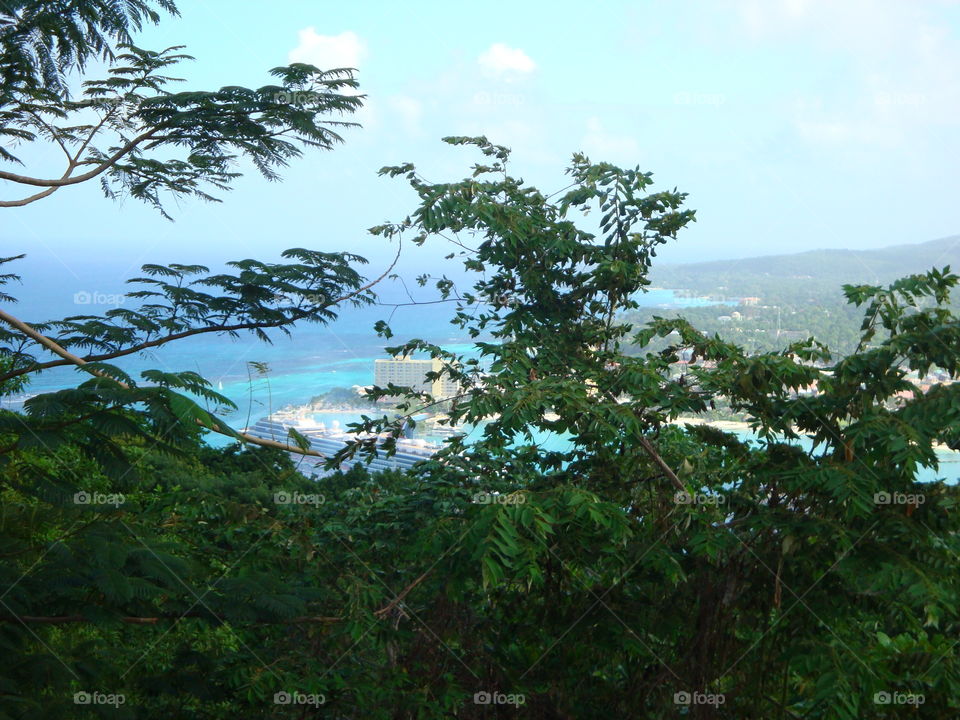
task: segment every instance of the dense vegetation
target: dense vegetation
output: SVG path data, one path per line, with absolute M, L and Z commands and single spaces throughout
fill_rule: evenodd
M 625 717 L 816 718 L 957 717 L 960 694 L 956 488 L 914 481 L 917 467 L 935 465 L 934 443 L 960 443 L 960 384 L 945 384 L 894 406 L 909 371 L 959 373 L 960 322 L 948 304 L 960 277 L 936 268 L 882 285 L 848 285 L 844 295 L 860 317 L 856 346 L 840 354 L 811 338 L 764 353 L 705 333 L 681 318 L 662 318 L 636 329 L 628 321 L 659 249 L 694 218 L 678 191 L 653 191 L 651 175 L 574 155 L 566 189 L 549 195 L 510 175 L 508 150 L 480 138 L 447 138 L 480 157 L 467 178 L 427 183 L 410 163 L 382 171 L 408 182 L 421 200 L 408 217 L 371 229 L 375 235 L 449 247 L 476 281 L 467 289 L 441 278 L 436 292 L 456 302 L 455 320 L 474 340 L 479 356 L 457 355 L 418 339 L 403 339 L 391 352 L 428 352 L 463 389 L 448 409 L 453 423 L 490 420 L 472 444 L 457 438 L 410 474 L 335 473 L 319 482 L 306 480 L 286 450 L 303 451 L 301 437 L 278 447 L 255 447 L 200 404 L 227 404 L 195 373 L 148 371 L 135 380 L 121 368 L 126 355 L 188 335 L 247 332 L 328 320 L 350 303 L 369 302 L 373 294 L 353 255 L 294 250 L 283 263 L 241 260 L 231 276 L 192 265 L 147 266 L 132 297 L 144 302 L 103 315 L 28 324 L 4 306 L 0 390 L 11 393 L 48 366 L 77 365 L 78 387 L 33 397 L 20 412 L 0 412 L 0 717 L 259 718 Z M 172 99 L 125 90 L 126 122 L 145 128 L 190 122 L 209 157 L 149 161 L 150 175 L 136 179 L 142 159 L 134 151 L 115 181 L 147 202 L 229 177 L 233 141 L 272 168 L 297 146 L 249 143 L 253 136 L 290 132 L 310 146 L 330 114 L 356 105 L 333 96 L 305 117 L 270 108 L 267 90 Z M 45 103 L 54 118 L 70 109 L 53 80 L 101 54 L 149 15 L 150 2 L 105 3 L 77 0 L 54 18 L 29 1 L 0 16 L 4 61 L 3 130 L 22 139 L 73 142 L 64 129 L 30 130 L 30 108 Z M 706 412 L 719 401 L 751 419 L 759 439 L 752 443 L 708 427 L 677 428 L 669 420 Z M 349 75 L 299 66 L 276 71 L 287 82 L 332 82 L 325 92 L 336 96 Z M 391 386 L 371 392 L 417 409 L 433 399 Z M 568 434 L 567 449 L 547 452 L 528 439 L 535 430 Z M 214 451 L 203 442 L 208 431 L 231 434 L 240 444 Z M 368 418 L 365 429 L 402 433 L 403 419 Z M 239 120 L 231 109 L 237 96 L 261 109 Z M 684 376 L 675 377 L 680 353 L 693 353 Z M 345 453 L 363 456 L 374 448 L 360 439 Z M 795 394 L 816 380 L 822 392 L 813 399 Z M 816 439 L 813 450 L 797 445 L 802 433 Z
M 739 344 L 750 352 L 765 352 L 784 349 L 796 340 L 814 337 L 828 346 L 835 352 L 842 355 L 852 352 L 859 343 L 862 314 L 857 308 L 845 303 L 826 301 L 822 304 L 808 304 L 748 307 L 740 305 L 710 305 L 677 309 L 640 308 L 623 316 L 639 328 L 658 317 L 671 318 L 684 318 L 699 330 L 709 335 L 718 335 L 725 340 Z
M 340 406 L 349 407 L 353 407 L 374 406 L 375 404 L 371 399 L 359 393 L 358 390 L 352 387 L 335 387 L 330 390 L 325 392 L 310 399 L 310 404 L 328 407 L 336 407 Z
M 818 250 L 793 254 L 676 265 L 659 265 L 651 269 L 651 281 L 658 286 L 676 289 L 681 297 L 711 298 L 719 304 L 664 310 L 641 308 L 629 314 L 629 319 L 639 327 L 656 317 L 683 317 L 706 334 L 719 334 L 723 339 L 743 345 L 748 350 L 762 352 L 782 349 L 794 340 L 815 337 L 839 354 L 851 353 L 859 343 L 861 314 L 844 300 L 843 285 L 847 283 L 886 284 L 907 273 L 920 273 L 932 266 L 956 266 L 960 261 L 960 238 L 952 237 L 920 244 L 897 246 L 875 250 Z M 757 306 L 741 304 L 743 297 L 757 298 Z M 960 298 L 950 302 L 951 309 L 960 310 Z
M 661 264 L 651 270 L 651 279 L 658 286 L 684 288 L 705 295 L 715 294 L 729 297 L 758 296 L 772 304 L 781 303 L 798 304 L 802 301 L 841 301 L 843 283 L 889 283 L 906 273 L 921 272 L 932 266 L 955 265 L 960 261 L 960 237 L 954 236 L 928 242 L 869 250 L 816 250 L 791 254 L 683 264 Z

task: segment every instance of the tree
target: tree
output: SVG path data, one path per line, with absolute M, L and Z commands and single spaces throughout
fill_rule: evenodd
M 41 177 L 0 169 L 0 178 L 22 188 L 21 196 L 0 200 L 0 207 L 19 207 L 43 199 L 61 188 L 97 179 L 108 197 L 127 195 L 147 202 L 163 213 L 162 196 L 192 196 L 215 201 L 207 188 L 225 190 L 239 174 L 234 168 L 239 158 L 249 160 L 267 179 L 278 179 L 276 169 L 301 154 L 303 146 L 330 149 L 342 139 L 336 130 L 357 124 L 330 117 L 352 113 L 362 105 L 362 97 L 344 92 L 358 87 L 351 69 L 320 70 L 304 63 L 275 68 L 270 72 L 281 84 L 252 89 L 233 86 L 214 91 L 171 92 L 166 86 L 178 79 L 165 74 L 189 56 L 178 52 L 181 46 L 153 52 L 130 45 L 129 28 L 159 18 L 147 2 L 106 3 L 83 0 L 55 8 L 44 2 L 25 2 L 0 14 L 4 60 L 1 71 L 6 80 L 0 99 L 0 137 L 21 143 L 48 142 L 60 147 L 66 161 L 60 177 Z M 97 53 L 109 61 L 107 78 L 84 80 L 79 99 L 72 99 L 66 76 Z M 0 147 L 0 161 L 21 163 L 12 150 Z M 165 0 L 155 4 L 174 11 L 174 4 Z
M 258 680 L 260 668 L 236 661 L 233 652 L 246 641 L 229 623 L 247 620 L 267 629 L 317 595 L 316 583 L 275 577 L 279 564 L 258 553 L 229 580 L 223 570 L 237 567 L 251 549 L 243 532 L 275 533 L 278 521 L 255 508 L 268 501 L 271 482 L 304 492 L 315 487 L 294 469 L 285 452 L 237 453 L 204 449 L 200 436 L 211 429 L 249 443 L 314 455 L 301 436 L 287 444 L 244 436 L 215 417 L 217 407 L 231 404 L 196 373 L 147 370 L 137 380 L 111 361 L 196 334 L 251 332 L 267 342 L 271 327 L 286 332 L 297 322 L 330 322 L 340 305 L 371 303 L 371 286 L 356 270 L 363 257 L 295 248 L 284 253 L 286 264 L 244 259 L 231 264 L 235 272 L 213 273 L 198 264 L 147 265 L 131 296 L 138 307 L 31 324 L 4 308 L 0 313 L 0 394 L 19 392 L 34 374 L 55 366 L 75 365 L 88 379 L 74 388 L 30 397 L 21 413 L 0 409 L 0 537 L 0 646 L 11 662 L 0 674 L 0 717 L 86 717 L 105 710 L 87 691 L 100 692 L 117 704 L 116 689 L 135 666 L 138 709 L 116 708 L 119 716 L 173 716 L 198 708 L 208 717 L 232 716 L 236 684 L 248 679 L 262 695 L 281 675 Z M 227 190 L 244 159 L 270 179 L 304 148 L 330 149 L 341 139 L 336 130 L 353 124 L 340 118 L 362 105 L 351 69 L 322 70 L 302 64 L 272 70 L 279 83 L 257 89 L 230 87 L 210 92 L 169 92 L 169 67 L 187 57 L 174 48 L 155 53 L 132 45 L 131 32 L 161 16 L 153 8 L 175 12 L 173 2 L 74 0 L 63 2 L 7 2 L 0 11 L 0 160 L 9 167 L 27 158 L 18 148 L 45 141 L 61 148 L 66 166 L 59 178 L 0 169 L 0 178 L 23 191 L 0 205 L 13 208 L 41 200 L 60 188 L 99 178 L 108 198 L 127 193 L 162 210 L 164 197 L 183 195 L 213 200 L 210 190 Z M 68 90 L 94 58 L 108 63 L 108 78 L 85 80 L 78 100 Z M 288 631 L 266 631 L 257 641 L 289 649 Z M 232 491 L 243 497 L 243 512 L 220 514 Z M 215 537 L 204 534 L 207 522 L 217 522 Z M 4 272 L 1 284 L 17 281 L 16 273 Z M 185 682 L 192 697 L 176 698 Z M 293 622 L 325 622 L 311 616 Z
M 0 161 L 23 164 L 12 146 L 46 142 L 59 147 L 66 159 L 63 174 L 52 179 L 0 169 L 0 178 L 33 194 L 0 201 L 0 207 L 18 207 L 44 199 L 60 188 L 98 179 L 108 198 L 126 195 L 145 201 L 163 213 L 163 197 L 192 196 L 215 201 L 208 189 L 228 190 L 241 158 L 250 162 L 268 179 L 278 179 L 277 170 L 307 148 L 330 149 L 342 139 L 335 130 L 356 125 L 338 118 L 361 107 L 363 96 L 348 93 L 357 87 L 352 69 L 323 70 L 300 63 L 270 71 L 282 83 L 254 89 L 233 86 L 214 91 L 169 92 L 169 68 L 190 57 L 170 48 L 156 53 L 132 45 L 131 31 L 161 18 L 154 7 L 176 14 L 174 2 L 75 0 L 63 3 L 33 2 L 7 3 L 0 12 L 3 87 L 0 93 L 0 137 L 10 146 L 0 148 Z M 147 265 L 131 298 L 150 301 L 135 310 L 115 309 L 102 316 L 78 316 L 34 327 L 6 310 L 0 311 L 0 319 L 9 329 L 0 331 L 0 388 L 11 391 L 10 381 L 59 365 L 74 364 L 104 381 L 82 385 L 79 396 L 39 399 L 27 407 L 37 417 L 61 415 L 92 403 L 101 407 L 97 417 L 108 424 L 119 422 L 115 414 L 134 403 L 151 403 L 155 410 L 153 432 L 166 435 L 174 420 L 242 437 L 172 387 L 190 392 L 219 407 L 231 404 L 193 373 L 149 373 L 144 377 L 158 388 L 139 388 L 122 370 L 101 363 L 196 334 L 253 332 L 266 341 L 265 329 L 286 329 L 296 321 L 329 322 L 338 303 L 371 303 L 370 287 L 350 265 L 366 262 L 356 255 L 293 249 L 284 254 L 298 262 L 280 265 L 247 259 L 233 263 L 240 273 L 212 275 L 200 265 Z M 83 80 L 80 100 L 71 97 L 70 81 L 96 57 L 108 62 L 108 78 Z M 86 438 L 98 453 L 117 454 L 107 437 L 96 435 Z M 40 362 L 32 353 L 39 349 L 59 358 Z M 94 351 L 82 357 L 70 352 L 71 347 Z M 19 279 L 11 272 L 0 278 L 4 284 Z M 22 440 L 44 430 L 32 426 Z M 292 447 L 308 452 L 300 438 Z M 246 442 L 271 444 L 245 435 Z M 0 259 L 2 265 L 23 256 Z
M 456 321 L 473 337 L 476 355 L 458 354 L 413 338 L 391 352 L 429 352 L 462 390 L 450 403 L 450 420 L 476 425 L 478 439 L 458 438 L 410 475 L 335 474 L 318 488 L 275 448 L 216 451 L 201 446 L 199 429 L 218 422 L 187 393 L 222 402 L 201 377 L 151 372 L 138 382 L 108 361 L 187 333 L 258 331 L 316 317 L 325 303 L 274 301 L 275 295 L 314 291 L 363 302 L 367 291 L 346 257 L 293 250 L 288 266 L 241 261 L 234 276 L 186 265 L 147 266 L 137 312 L 30 325 L 5 312 L 4 390 L 52 362 L 76 364 L 91 377 L 77 388 L 33 398 L 24 413 L 0 412 L 0 585 L 0 647 L 8 661 L 0 673 L 0 711 L 8 716 L 249 717 L 485 717 L 521 712 L 530 717 L 883 718 L 923 702 L 923 717 L 956 717 L 958 690 L 955 489 L 942 483 L 916 484 L 915 467 L 935 464 L 934 443 L 960 440 L 956 382 L 894 405 L 908 371 L 938 367 L 956 379 L 960 323 L 946 305 L 959 277 L 939 269 L 882 287 L 848 287 L 848 300 L 864 308 L 859 347 L 841 359 L 813 339 L 756 355 L 674 318 L 657 318 L 636 334 L 622 315 L 635 307 L 657 249 L 693 219 L 681 192 L 650 192 L 651 175 L 573 156 L 569 186 L 550 196 L 508 174 L 508 151 L 481 138 L 449 138 L 484 154 L 467 179 L 429 184 L 409 164 L 383 170 L 409 181 L 421 202 L 408 219 L 374 228 L 376 235 L 425 243 L 449 236 L 477 282 L 464 293 L 445 277 L 436 284 L 442 297 L 457 302 Z M 40 75 L 75 57 L 27 30 L 56 20 L 32 5 L 13 16 L 20 87 L 35 93 Z M 72 27 L 117 39 L 149 6 L 130 2 L 103 23 L 108 4 L 71 3 L 58 36 L 74 41 Z M 757 439 L 669 423 L 719 401 L 750 417 Z M 148 182 L 145 194 L 193 187 L 175 162 L 166 181 Z M 390 386 L 373 391 L 419 407 L 437 400 Z M 366 419 L 361 428 L 400 432 L 404 424 L 385 417 Z M 359 439 L 339 459 L 375 450 L 373 441 Z M 222 164 L 205 175 L 187 159 L 200 183 L 216 183 Z M 693 353 L 692 367 L 676 379 L 680 351 Z M 230 153 L 229 126 L 210 143 Z M 794 392 L 815 382 L 821 391 L 814 400 Z M 138 149 L 101 172 L 138 161 Z M 119 705 L 82 702 L 95 692 Z M 91 36 L 84 57 L 103 50 Z M 545 448 L 547 433 L 564 441 Z
M 936 466 L 935 442 L 957 442 L 960 384 L 942 385 L 899 406 L 891 401 L 910 370 L 940 369 L 957 378 L 960 323 L 946 306 L 959 278 L 945 269 L 902 279 L 888 287 L 846 287 L 848 300 L 865 308 L 860 348 L 839 360 L 814 339 L 758 355 L 697 331 L 682 319 L 657 319 L 632 339 L 642 349 L 656 338 L 674 337 L 665 351 L 624 354 L 630 326 L 616 315 L 631 308 L 656 248 L 691 219 L 676 191 L 644 195 L 650 176 L 574 156 L 571 189 L 551 197 L 506 174 L 507 151 L 482 139 L 448 138 L 448 143 L 476 145 L 490 160 L 460 182 L 427 183 L 410 164 L 383 170 L 407 178 L 422 202 L 407 220 L 374 230 L 386 236 L 413 232 L 418 243 L 448 237 L 480 278 L 468 293 L 441 279 L 438 291 L 461 300 L 456 317 L 475 339 L 478 356 L 456 355 L 417 339 L 388 352 L 428 351 L 463 388 L 450 411 L 451 420 L 483 428 L 454 442 L 418 471 L 416 490 L 389 501 L 434 517 L 402 544 L 401 558 L 425 557 L 397 586 L 422 579 L 397 610 L 399 629 L 377 645 L 393 662 L 381 670 L 371 704 L 395 696 L 397 684 L 424 698 L 464 697 L 461 717 L 482 716 L 487 708 L 470 704 L 471 693 L 500 691 L 525 696 L 528 717 L 633 717 L 828 718 L 887 717 L 922 701 L 925 718 L 956 715 L 957 547 L 954 487 L 914 481 L 918 466 Z M 749 418 L 757 438 L 753 440 L 703 426 L 675 427 L 670 420 L 700 412 L 721 398 Z M 575 225 L 574 213 L 600 211 L 599 235 Z M 681 381 L 672 372 L 681 350 L 693 350 L 694 364 Z M 366 430 L 401 429 L 386 417 L 363 423 Z M 396 555 L 370 563 L 373 575 L 397 566 Z M 562 449 L 540 447 L 548 432 L 566 436 Z M 375 396 L 405 396 L 403 388 L 377 388 Z M 816 399 L 795 393 L 818 382 Z M 415 394 L 408 403 L 420 406 L 432 398 Z M 343 456 L 371 449 L 359 441 Z M 814 438 L 813 449 L 798 443 L 802 435 Z

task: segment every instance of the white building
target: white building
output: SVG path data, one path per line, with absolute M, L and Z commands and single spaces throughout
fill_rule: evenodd
M 375 359 L 375 366 L 374 381 L 376 386 L 385 387 L 391 383 L 395 385 L 411 387 L 416 392 L 428 393 L 437 399 L 452 397 L 460 393 L 459 385 L 445 374 L 439 380 L 429 381 L 425 376 L 430 372 L 439 372 L 443 366 L 443 361 L 437 358 L 417 359 L 399 356 L 391 359 Z

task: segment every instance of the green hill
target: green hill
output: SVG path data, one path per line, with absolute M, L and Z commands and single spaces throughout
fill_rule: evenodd
M 934 266 L 950 265 L 954 270 L 960 270 L 960 234 L 923 243 L 899 245 L 873 250 L 848 250 L 826 249 L 796 253 L 697 263 L 654 265 L 651 276 L 655 286 L 689 290 L 698 294 L 730 297 L 757 296 L 769 302 L 801 303 L 821 301 L 830 297 L 841 298 L 841 285 L 859 283 L 884 284 L 904 275 L 925 271 Z

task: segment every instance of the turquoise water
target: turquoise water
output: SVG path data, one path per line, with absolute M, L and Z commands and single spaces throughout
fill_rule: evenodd
M 951 483 L 960 482 L 960 452 L 945 451 L 936 453 L 941 465 L 937 471 L 931 468 L 920 468 L 916 475 L 917 482 L 930 482 L 941 479 Z M 544 450 L 551 451 L 563 451 L 569 449 L 569 436 L 552 433 L 533 433 L 533 442 Z M 759 442 L 754 435 L 747 431 L 734 431 L 735 435 L 742 440 L 751 440 L 755 442 Z M 812 441 L 805 438 L 796 443 L 808 451 L 812 446 Z M 473 433 L 479 433 L 479 430 L 474 429 Z
M 920 482 L 932 482 L 938 480 L 944 480 L 952 484 L 960 482 L 960 452 L 951 451 L 937 451 L 937 455 L 940 465 L 938 471 L 931 468 L 920 468 L 916 473 L 916 480 Z M 759 442 L 753 434 L 748 431 L 732 431 L 740 440 L 751 440 L 755 442 Z M 804 437 L 794 443 L 808 451 L 812 448 L 813 444 L 811 440 Z M 869 468 L 861 466 L 862 472 L 870 472 Z
M 276 331 L 269 333 L 274 344 L 263 343 L 248 335 L 235 339 L 210 335 L 192 337 L 149 352 L 116 360 L 115 364 L 135 376 L 144 369 L 155 368 L 167 371 L 196 371 L 209 380 L 213 387 L 236 404 L 238 409 L 219 413 L 232 427 L 241 428 L 278 409 L 306 404 L 314 397 L 334 388 L 373 384 L 374 359 L 388 357 L 384 347 L 399 345 L 411 338 L 418 337 L 442 346 L 449 351 L 467 353 L 474 347 L 461 330 L 448 322 L 454 310 L 451 306 L 440 304 L 398 308 L 389 321 L 395 337 L 386 340 L 377 336 L 372 327 L 377 320 L 388 319 L 393 309 L 389 307 L 347 308 L 340 319 L 329 326 L 306 325 L 295 328 L 291 338 Z M 35 377 L 27 392 L 37 393 L 72 387 L 88 375 L 74 368 L 54 368 Z M 670 289 L 654 289 L 637 297 L 639 304 L 649 307 L 687 307 L 707 305 L 714 301 L 679 296 Z M 955 481 L 960 477 L 960 453 L 943 455 L 945 462 L 939 473 L 924 469 L 919 477 L 926 480 L 945 476 Z M 548 450 L 563 450 L 568 439 L 554 434 L 536 434 L 533 441 Z M 343 427 L 359 418 L 357 414 L 344 413 L 336 415 L 324 414 L 316 416 L 329 425 L 337 419 Z M 251 371 L 248 364 L 253 361 L 267 363 L 270 371 L 264 378 Z M 3 405 L 16 408 L 23 398 L 7 398 Z M 224 436 L 212 435 L 209 442 L 216 444 L 230 442 Z
M 944 480 L 951 484 L 960 482 L 960 452 L 944 451 L 937 453 L 940 464 L 940 469 L 922 468 L 917 472 L 916 479 L 920 482 L 932 482 L 938 480 Z M 532 433 L 532 439 L 528 440 L 523 436 L 518 436 L 516 440 L 517 444 L 534 444 L 546 451 L 565 451 L 570 449 L 569 435 L 537 431 Z M 334 420 L 340 422 L 340 427 L 346 429 L 347 424 L 360 421 L 360 413 L 318 413 L 313 416 L 318 422 L 323 421 L 329 428 Z M 468 442 L 481 436 L 483 423 L 479 425 L 466 428 L 465 433 Z M 734 435 L 743 440 L 759 441 L 749 431 L 733 431 Z M 808 451 L 812 446 L 812 441 L 805 438 L 796 443 Z M 417 436 L 436 442 L 442 442 L 442 438 L 434 437 L 419 431 Z M 378 412 L 371 412 L 367 415 L 380 416 Z
M 701 307 L 713 305 L 735 305 L 739 304 L 739 298 L 725 298 L 717 300 L 701 297 L 690 297 L 686 293 L 672 289 L 654 288 L 633 297 L 642 307 L 680 308 L 693 307 Z
M 196 336 L 134 356 L 117 359 L 113 363 L 135 376 L 144 369 L 155 368 L 167 371 L 196 371 L 209 380 L 212 386 L 238 405 L 240 409 L 222 415 L 231 423 L 243 422 L 248 414 L 255 419 L 286 406 L 305 404 L 313 397 L 333 388 L 372 384 L 374 359 L 388 357 L 384 347 L 399 345 L 415 336 L 439 344 L 454 352 L 468 352 L 473 346 L 461 329 L 448 323 L 455 309 L 448 305 L 438 304 L 397 308 L 385 307 L 345 308 L 341 317 L 329 326 L 301 325 L 293 329 L 291 338 L 276 331 L 267 332 L 274 344 L 263 343 L 248 335 L 233 338 L 211 335 Z M 75 368 L 54 368 L 34 377 L 28 392 L 32 394 L 71 387 L 88 376 Z M 647 306 L 696 304 L 697 298 L 677 298 L 672 290 L 657 289 L 639 296 L 638 301 Z M 378 337 L 373 329 L 376 320 L 388 320 L 395 335 L 388 340 Z M 270 369 L 267 378 L 251 374 L 248 364 L 254 361 L 267 363 Z M 22 397 L 5 400 L 5 406 L 16 407 Z

